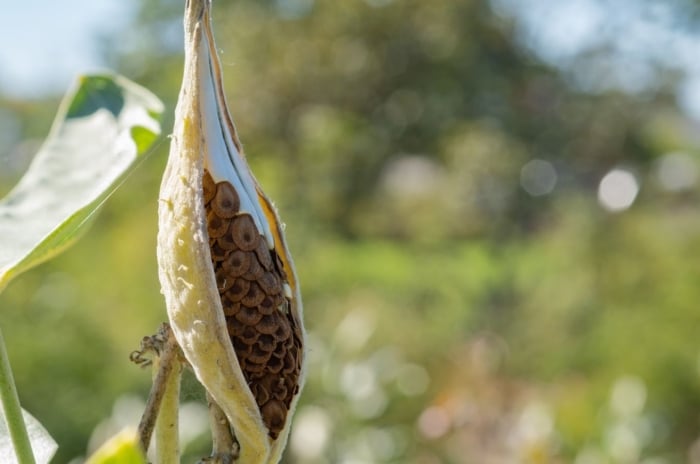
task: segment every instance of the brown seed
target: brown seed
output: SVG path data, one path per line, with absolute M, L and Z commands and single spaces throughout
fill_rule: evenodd
M 271 437 L 275 439 L 284 426 L 287 413 L 287 410 L 281 402 L 273 399 L 271 399 L 261 407 L 261 412 L 263 419 L 269 430 Z
M 227 255 L 228 251 L 222 248 L 215 242 L 216 243 L 210 245 L 210 250 L 211 256 L 213 261 L 220 261 L 224 260 Z
M 228 230 L 222 236 L 217 239 L 217 242 L 221 248 L 229 251 L 233 251 L 238 250 L 238 246 L 236 244 L 233 240 L 230 230 L 230 224 Z
M 241 307 L 240 303 L 236 302 L 232 302 L 225 297 L 222 301 L 223 310 L 226 317 L 231 317 L 236 315 L 240 311 Z
M 248 360 L 254 363 L 259 364 L 263 364 L 267 363 L 270 357 L 270 353 L 263 350 L 259 347 L 257 343 L 251 347 L 252 348 L 251 352 L 248 357 Z
M 254 384 L 251 389 L 253 393 L 257 403 L 259 406 L 265 404 L 270 398 L 270 394 L 262 385 L 258 384 Z
M 268 374 L 264 376 L 264 377 L 260 379 L 259 383 L 263 388 L 269 392 L 272 392 L 273 388 L 274 385 L 277 380 L 276 376 L 272 376 Z
M 272 355 L 267 363 L 267 368 L 270 373 L 277 374 L 281 371 L 284 366 L 284 364 L 282 360 Z
M 257 307 L 265 298 L 265 294 L 260 288 L 256 282 L 251 282 L 249 289 L 246 295 L 241 299 L 241 303 L 246 306 L 253 308 Z
M 235 278 L 229 276 L 227 272 L 222 268 L 221 268 L 216 271 L 216 279 L 217 287 L 220 293 L 223 293 L 229 290 L 233 285 L 235 281 Z
M 234 218 L 229 229 L 233 240 L 239 248 L 245 251 L 253 251 L 257 247 L 261 237 L 250 214 L 241 214 Z
M 259 345 L 262 350 L 266 351 L 271 352 L 275 349 L 276 345 L 275 339 L 271 335 L 263 334 L 259 336 L 257 344 Z
M 265 293 L 269 295 L 274 295 L 278 294 L 282 292 L 282 286 L 277 276 L 271 272 L 266 272 L 256 280 L 258 280 L 259 284 Z
M 216 193 L 210 204 L 213 211 L 215 211 L 218 216 L 225 218 L 230 218 L 237 214 L 240 207 L 240 202 L 239 197 L 233 186 L 229 183 L 225 181 L 216 184 Z
M 246 325 L 254 325 L 258 323 L 263 316 L 256 308 L 249 307 L 242 304 L 241 310 L 234 316 L 238 321 Z
M 246 371 L 250 373 L 251 374 L 257 374 L 264 373 L 265 371 L 265 364 L 259 364 L 251 362 L 246 361 Z
M 264 315 L 272 314 L 276 309 L 275 303 L 273 299 L 269 296 L 265 296 L 263 300 L 258 306 L 258 311 Z
M 222 217 L 218 215 L 212 210 L 207 213 L 207 228 L 210 239 L 222 237 L 226 233 L 230 226 L 230 220 Z
M 248 345 L 238 338 L 232 338 L 234 349 L 238 357 L 239 361 L 244 360 L 243 357 L 247 355 L 252 349 L 252 345 Z M 229 334 L 233 333 L 235 328 L 238 323 L 234 321 L 227 322 L 227 327 Z
M 260 371 L 262 372 L 257 372 L 253 373 L 253 372 L 249 373 L 246 377 L 250 382 L 259 382 L 265 379 L 267 375 L 264 372 Z
M 250 346 L 256 342 L 259 334 L 253 327 L 249 326 L 245 326 L 240 333 L 239 338 L 245 343 Z M 236 329 L 238 329 L 238 324 L 236 324 Z
M 288 391 L 287 392 L 287 388 L 284 384 L 280 384 L 273 392 L 273 397 L 278 400 L 283 402 L 286 400 Z
M 287 351 L 284 358 L 284 364 L 283 373 L 287 376 L 295 371 L 297 366 L 296 360 L 290 351 Z
M 230 289 L 226 293 L 226 298 L 233 302 L 240 302 L 243 297 L 247 294 L 251 283 L 241 278 L 237 278 L 234 282 Z
M 276 331 L 274 335 L 278 340 L 281 339 L 285 339 L 289 337 L 291 333 L 291 328 L 290 330 L 289 324 L 286 320 L 282 319 L 279 323 Z
M 255 281 L 259 279 L 263 276 L 265 271 L 259 263 L 254 254 L 250 253 L 250 266 L 246 272 L 243 276 L 246 280 Z
M 204 170 L 202 181 L 203 195 L 205 204 L 210 202 L 214 196 L 216 192 L 216 184 L 211 176 L 208 171 Z
M 261 240 L 258 246 L 256 247 L 255 252 L 258 259 L 265 270 L 269 271 L 273 268 L 273 263 L 271 254 L 271 250 L 269 249 L 265 240 Z
M 223 268 L 227 270 L 231 275 L 237 277 L 243 275 L 248 269 L 252 260 L 251 255 L 240 250 L 236 250 L 229 254 L 222 264 Z
M 272 335 L 276 333 L 279 322 L 277 318 L 278 313 L 272 313 L 274 314 L 264 316 L 261 320 L 256 326 L 260 333 L 265 334 Z

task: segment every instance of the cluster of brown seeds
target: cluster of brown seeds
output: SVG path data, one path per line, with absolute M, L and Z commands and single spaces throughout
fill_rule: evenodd
M 233 186 L 227 181 L 216 183 L 205 169 L 203 180 L 203 190 L 212 262 L 229 334 L 241 368 L 255 398 L 271 438 L 275 439 L 283 428 L 292 398 L 298 393 L 302 351 L 300 327 L 290 310 L 291 301 L 284 293 L 284 285 L 288 280 L 279 256 L 275 250 L 270 250 L 264 237 L 259 233 L 250 214 L 240 211 L 240 199 Z

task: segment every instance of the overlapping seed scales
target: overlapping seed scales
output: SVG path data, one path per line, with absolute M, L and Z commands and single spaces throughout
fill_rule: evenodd
M 234 282 L 230 289 L 226 292 L 225 296 L 229 301 L 234 302 L 239 302 L 245 297 L 249 290 L 251 283 L 243 278 L 237 278 Z
M 283 428 L 288 408 L 282 401 L 271 399 L 261 406 L 262 415 L 267 421 L 267 426 L 272 431 L 273 429 L 280 430 Z
M 249 214 L 243 214 L 238 216 L 233 220 L 229 230 L 231 236 L 237 247 L 244 251 L 253 251 L 258 245 L 261 239 L 260 233 L 258 231 L 252 218 Z
M 235 315 L 235 319 L 242 324 L 247 325 L 254 326 L 262 319 L 263 315 L 254 307 L 250 307 L 245 305 L 239 304 L 240 309 Z
M 290 301 L 285 295 L 283 287 L 288 281 L 282 262 L 278 254 L 267 247 L 267 242 L 258 231 L 250 214 L 240 210 L 240 199 L 232 185 L 226 182 L 215 183 L 205 170 L 203 181 L 204 197 L 212 261 L 228 330 L 240 366 L 255 398 L 271 438 L 275 439 L 283 429 L 292 398 L 298 393 L 302 346 L 300 329 L 289 310 Z
M 259 337 L 257 344 L 261 347 L 260 348 L 266 351 L 273 351 L 277 345 L 277 343 L 272 335 L 266 335 L 264 334 Z
M 213 244 L 210 243 L 210 248 L 211 256 L 213 261 L 221 261 L 225 259 L 227 255 L 227 254 L 226 250 L 222 249 L 218 244 L 215 240 Z
M 250 281 L 258 281 L 263 276 L 265 272 L 264 270 L 255 257 L 255 253 L 249 253 L 251 260 L 250 265 L 246 272 L 243 274 L 243 278 Z
M 222 267 L 218 268 L 215 273 L 216 279 L 217 287 L 220 293 L 224 293 L 230 289 L 233 285 L 236 279 L 228 276 L 228 275 Z
M 254 280 L 250 285 L 249 290 L 245 296 L 241 300 L 241 304 L 250 308 L 253 308 L 257 312 L 259 312 L 257 306 L 263 301 L 266 296 L 257 283 Z
M 218 238 L 223 236 L 228 231 L 230 224 L 230 220 L 226 218 L 223 218 L 212 211 L 209 211 L 207 215 L 207 223 L 209 235 L 210 238 Z
M 266 294 L 271 295 L 275 295 L 282 291 L 282 287 L 280 283 L 279 278 L 272 272 L 264 272 L 257 281 L 260 286 Z
M 273 263 L 271 254 L 267 246 L 266 242 L 261 240 L 257 248 L 255 249 L 255 253 L 259 261 L 259 262 L 266 271 L 270 271 L 273 267 Z
M 211 209 L 216 215 L 222 218 L 232 218 L 238 213 L 240 206 L 240 200 L 238 195 L 233 186 L 227 182 L 221 182 L 216 185 L 216 193 L 210 203 Z
M 272 314 L 277 308 L 277 305 L 275 304 L 276 298 L 273 297 L 266 294 L 265 298 L 261 302 L 257 307 L 258 310 L 261 314 L 266 315 Z M 263 286 L 263 292 L 265 289 Z
M 217 244 L 223 249 L 229 252 L 238 250 L 238 247 L 234 241 L 231 232 L 230 233 L 231 224 L 229 224 L 229 228 L 224 235 L 217 239 Z
M 229 253 L 225 260 L 223 262 L 223 268 L 232 275 L 237 277 L 242 275 L 247 272 L 253 260 L 249 254 L 237 249 L 236 251 Z
M 239 313 L 241 309 L 241 304 L 237 302 L 233 302 L 229 301 L 222 305 L 224 310 L 224 315 L 228 317 L 232 317 Z
M 267 367 L 269 371 L 273 374 L 279 374 L 281 371 L 283 367 L 283 361 L 277 357 L 272 355 L 269 359 Z

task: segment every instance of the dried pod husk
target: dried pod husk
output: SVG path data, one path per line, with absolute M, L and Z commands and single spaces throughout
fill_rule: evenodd
M 240 445 L 239 462 L 246 464 L 277 464 L 285 447 L 292 417 L 304 380 L 302 308 L 298 283 L 276 211 L 249 171 L 223 96 L 220 67 L 211 31 L 209 0 L 187 0 L 185 15 L 185 72 L 177 106 L 169 159 L 162 181 L 159 206 L 158 256 L 160 282 L 173 332 L 196 376 L 226 415 Z M 279 369 L 280 360 L 289 358 L 283 365 L 293 364 L 293 369 Z M 266 385 L 282 385 L 286 388 L 266 389 Z M 230 222 L 227 232 L 222 232 L 226 222 Z M 213 211 L 218 219 L 206 216 Z

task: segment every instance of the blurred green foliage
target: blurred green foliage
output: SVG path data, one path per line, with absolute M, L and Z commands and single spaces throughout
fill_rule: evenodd
M 302 284 L 310 341 L 309 376 L 286 457 L 286 463 L 671 463 L 700 462 L 700 310 L 700 233 L 697 126 L 676 108 L 676 75 L 662 72 L 652 88 L 632 94 L 615 89 L 587 93 L 524 48 L 514 36 L 516 19 L 494 13 L 489 3 L 477 0 L 265 0 L 215 1 L 215 30 L 222 57 L 229 101 L 252 168 L 282 213 Z M 128 363 L 128 353 L 166 317 L 156 275 L 155 248 L 157 194 L 168 145 L 164 140 L 146 164 L 113 196 L 91 232 L 72 251 L 15 281 L 0 298 L 0 322 L 5 330 L 24 406 L 43 422 L 61 446 L 56 463 L 85 454 L 88 438 L 99 422 L 109 417 L 118 424 L 132 400 L 115 398 L 128 393 L 146 396 L 150 376 Z M 173 109 L 182 75 L 180 1 L 146 0 L 133 26 L 104 47 L 116 69 L 154 91 Z M 47 131 L 52 105 L 8 100 L 6 108 L 22 124 L 0 178 L 8 188 L 32 140 Z M 641 189 L 629 208 L 611 213 L 598 198 L 601 179 L 615 167 L 630 172 Z M 189 454 L 206 452 L 206 439 L 198 436 Z M 185 401 L 202 397 L 190 379 Z M 685 15 L 684 2 L 676 2 L 676 15 Z

